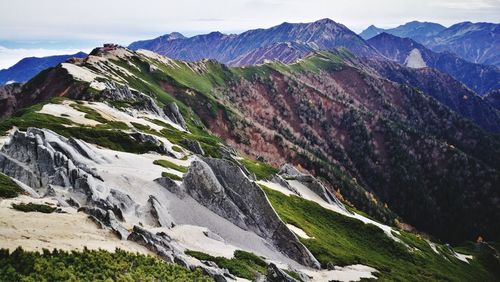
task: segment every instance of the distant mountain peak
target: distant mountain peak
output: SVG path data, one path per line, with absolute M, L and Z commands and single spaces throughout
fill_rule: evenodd
M 336 22 L 329 18 L 325 18 L 318 20 L 313 23 L 320 24 L 337 24 Z
M 422 22 L 414 20 L 414 21 L 409 22 L 390 29 L 386 29 L 378 28 L 372 25 L 359 34 L 366 40 L 371 38 L 381 33 L 381 32 L 385 32 L 401 37 L 408 37 L 420 42 L 428 38 L 437 34 L 447 28 L 437 23 L 427 22 Z
M 188 38 L 168 41 L 163 41 L 157 38 L 149 40 L 135 42 L 129 45 L 131 50 L 146 49 L 171 58 L 189 61 L 196 61 L 206 58 L 214 59 L 222 63 L 229 64 L 233 62 L 240 62 L 236 65 L 248 65 L 261 62 L 265 59 L 276 59 L 287 62 L 292 61 L 298 56 L 307 54 L 311 47 L 320 50 L 333 50 L 337 48 L 345 48 L 357 56 L 366 57 L 381 56 L 355 33 L 343 25 L 328 18 L 324 18 L 314 22 L 304 23 L 290 23 L 286 22 L 270 28 L 250 30 L 237 35 L 226 35 L 217 31 Z M 291 42 L 304 43 L 309 46 L 287 45 L 273 45 L 273 43 Z M 279 50 L 286 51 L 286 54 L 280 54 Z M 273 58 L 268 55 L 278 56 Z

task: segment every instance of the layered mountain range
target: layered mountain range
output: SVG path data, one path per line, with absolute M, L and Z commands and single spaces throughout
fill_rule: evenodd
M 367 57 L 379 56 L 377 52 L 365 42 L 362 38 L 346 27 L 329 19 L 323 19 L 315 22 L 299 24 L 286 23 L 267 29 L 250 30 L 237 35 L 233 34 L 228 35 L 217 32 L 186 38 L 176 33 L 159 37 L 155 39 L 130 43 L 129 48 L 133 50 L 146 49 L 171 58 L 190 61 L 195 61 L 207 58 L 231 65 L 251 65 L 261 62 L 265 59 L 273 60 L 277 58 L 272 55 L 280 52 L 269 52 L 270 49 L 287 47 L 298 54 L 293 58 L 287 58 L 286 63 L 302 57 L 313 50 L 326 50 L 343 47 L 348 49 L 360 56 Z M 243 59 L 250 56 L 256 58 L 255 60 Z M 285 46 L 276 43 L 291 43 Z
M 470 62 L 489 65 L 500 66 L 500 58 L 498 54 L 500 53 L 500 28 L 499 24 L 491 23 L 478 23 L 464 22 L 453 25 L 447 28 L 435 23 L 421 22 L 414 21 L 391 29 L 383 29 L 371 26 L 362 32 L 360 36 L 367 40 L 383 32 L 391 34 L 399 37 L 412 39 L 436 52 L 450 52 Z
M 449 74 L 457 80 L 463 83 L 469 88 L 478 94 L 483 95 L 489 92 L 500 88 L 500 69 L 494 66 L 477 64 L 465 60 L 449 52 L 438 53 L 431 50 L 411 39 L 398 37 L 384 32 L 366 41 L 387 58 L 395 61 L 401 64 L 415 68 L 421 68 L 430 67 L 445 73 Z
M 11 84 L 0 88 L 0 182 L 2 187 L 0 207 L 2 221 L 19 230 L 72 221 L 85 224 L 87 232 L 35 231 L 28 239 L 0 230 L 5 245 L 39 239 L 46 248 L 59 247 L 57 239 L 64 236 L 67 248 L 83 247 L 85 237 L 95 248 L 137 250 L 180 265 L 208 280 L 223 281 L 317 281 L 374 279 L 408 281 L 413 280 L 494 281 L 500 278 L 497 245 L 500 235 L 497 222 L 500 217 L 500 118 L 495 68 L 474 64 L 452 56 L 456 64 L 439 63 L 447 57 L 410 40 L 381 33 L 368 42 L 343 26 L 328 19 L 306 24 L 289 24 L 232 35 L 213 33 L 188 38 L 176 33 L 129 45 L 131 49 L 112 44 L 96 48 L 85 58 L 72 59 L 45 70 L 24 84 Z M 54 211 L 37 222 L 19 211 L 26 208 Z M 469 72 L 483 84 L 466 83 L 459 70 Z M 29 228 L 21 222 L 32 222 Z M 488 76 L 479 75 L 481 68 Z

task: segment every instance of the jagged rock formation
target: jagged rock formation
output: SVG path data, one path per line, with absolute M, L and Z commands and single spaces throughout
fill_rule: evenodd
M 271 263 L 268 267 L 268 274 L 266 277 L 267 282 L 297 282 L 299 281 L 295 279 L 286 273 L 282 270 L 278 268 L 275 264 Z
M 113 230 L 122 238 L 127 238 L 129 232 L 122 226 L 125 219 L 124 214 L 132 213 L 143 220 L 155 219 L 158 226 L 172 224 L 161 214 L 158 201 L 151 200 L 151 207 L 141 208 L 127 193 L 108 187 L 98 174 L 86 166 L 87 161 L 100 163 L 109 161 L 105 158 L 94 153 L 86 144 L 78 140 L 65 138 L 49 130 L 43 129 L 29 128 L 26 132 L 16 131 L 9 143 L 5 144 L 0 152 L 0 171 L 36 189 L 37 194 L 54 196 L 67 205 L 76 206 L 104 225 L 109 227 Z
M 154 145 L 157 149 L 158 153 L 165 154 L 171 156 L 175 156 L 165 145 L 165 144 L 156 137 L 152 135 L 146 134 L 136 131 L 129 135 L 136 140 L 141 143 L 149 143 Z
M 316 178 L 309 174 L 303 173 L 293 166 L 289 164 L 286 164 L 281 167 L 279 174 L 282 177 L 288 180 L 295 180 L 299 182 L 308 188 L 319 196 L 328 203 L 336 205 L 345 210 L 344 205 Z M 285 182 L 287 187 L 291 187 L 289 189 L 293 191 L 294 190 L 289 184 Z M 283 182 L 278 180 L 280 184 Z
M 148 112 L 154 115 L 165 118 L 165 115 L 162 109 L 159 108 L 157 104 L 153 99 L 153 98 L 143 93 L 130 89 L 129 84 L 123 84 L 123 85 L 112 82 L 106 81 L 104 84 L 104 89 L 102 90 L 96 100 L 103 101 L 111 101 L 114 103 L 118 102 L 127 103 L 130 107 L 124 109 L 127 110 L 136 109 L 136 110 Z M 96 99 L 93 97 L 84 97 L 90 99 Z
M 248 179 L 238 167 L 227 160 L 206 158 L 194 162 L 185 176 L 183 184 L 185 191 L 192 197 L 206 207 L 244 229 L 251 230 L 264 238 L 271 240 L 276 247 L 291 258 L 305 265 L 319 268 L 319 264 L 309 251 L 299 242 L 297 238 L 278 217 L 268 201 L 263 191 L 253 182 Z
M 130 214 L 139 219 L 138 223 L 145 226 L 173 228 L 176 224 L 164 204 L 151 194 L 145 205 L 141 207 L 128 193 L 108 187 L 95 170 L 88 169 L 86 163 L 90 162 L 105 163 L 110 161 L 95 152 L 85 143 L 75 139 L 67 139 L 49 130 L 43 129 L 29 128 L 27 132 L 16 131 L 9 142 L 3 146 L 0 152 L 0 171 L 35 188 L 38 193 L 56 198 L 65 205 L 79 207 L 78 211 L 88 214 L 90 218 L 103 227 L 110 228 L 119 238 L 136 242 L 146 247 L 167 261 L 178 263 L 190 268 L 198 267 L 189 261 L 181 249 L 163 232 L 152 232 L 136 224 L 131 232 L 125 226 L 130 223 Z M 278 217 L 268 202 L 262 190 L 254 183 L 248 180 L 239 167 L 226 160 L 212 159 L 208 158 L 194 162 L 181 187 L 167 177 L 160 178 L 155 181 L 171 192 L 182 197 L 189 195 L 218 214 L 244 229 L 251 230 L 276 246 L 279 250 L 302 264 L 319 268 L 319 264 L 315 259 Z M 218 281 L 224 281 L 234 278 L 229 272 L 212 265 L 204 265 L 203 271 Z M 222 240 L 218 235 L 207 232 L 206 236 Z
M 196 140 L 184 139 L 180 142 L 184 145 L 192 152 L 203 156 L 205 153 L 199 142 Z
M 180 112 L 178 107 L 176 103 L 173 102 L 165 106 L 163 110 L 167 117 L 175 123 L 179 125 L 183 128 L 186 129 L 186 123 L 181 113 Z

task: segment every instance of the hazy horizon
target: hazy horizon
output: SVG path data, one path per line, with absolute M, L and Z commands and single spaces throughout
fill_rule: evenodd
M 307 2 L 295 0 L 237 0 L 227 3 L 222 0 L 206 1 L 190 0 L 176 2 L 153 0 L 146 3 L 133 0 L 109 1 L 88 0 L 84 2 L 53 0 L 42 1 L 28 0 L 21 0 L 3 4 L 0 13 L 0 69 L 9 67 L 24 57 L 74 53 L 80 50 L 86 52 L 106 41 L 126 45 L 134 41 L 148 39 L 172 32 L 179 32 L 187 36 L 191 36 L 216 31 L 224 33 L 240 33 L 249 29 L 266 28 L 286 22 L 310 22 L 325 18 L 329 18 L 345 25 L 357 34 L 372 24 L 382 28 L 391 28 L 414 20 L 434 22 L 447 26 L 463 21 L 482 22 L 498 22 L 500 13 L 500 0 L 448 0 L 436 2 L 431 0 L 414 2 L 391 0 L 383 0 L 376 3 L 366 3 L 362 0 L 341 0 L 337 1 L 317 0 Z

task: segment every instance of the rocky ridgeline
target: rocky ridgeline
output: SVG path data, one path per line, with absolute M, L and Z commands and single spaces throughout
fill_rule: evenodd
M 177 105 L 173 102 L 164 106 L 161 109 L 152 97 L 141 92 L 132 89 L 126 84 L 120 85 L 110 81 L 104 82 L 104 88 L 97 97 L 90 97 L 83 96 L 88 100 L 96 100 L 105 102 L 108 101 L 127 103 L 129 106 L 121 109 L 129 112 L 133 110 L 147 112 L 158 117 L 169 120 L 180 126 L 184 129 L 187 129 L 186 123 Z
M 337 206 L 346 211 L 348 211 L 343 204 L 338 200 L 336 196 L 331 193 L 318 179 L 309 174 L 303 173 L 293 166 L 289 164 L 285 164 L 280 168 L 279 175 L 273 176 L 275 177 L 271 180 L 285 187 L 296 194 L 300 196 L 299 192 L 289 185 L 285 179 L 290 180 L 295 180 L 308 188 L 313 192 L 319 196 L 328 203 Z
M 198 267 L 168 235 L 162 232 L 152 232 L 147 228 L 162 227 L 170 228 L 176 225 L 164 206 L 154 195 L 150 195 L 146 205 L 142 206 L 135 201 L 132 196 L 122 191 L 109 187 L 96 170 L 89 168 L 88 163 L 109 163 L 113 161 L 95 151 L 92 147 L 77 139 L 63 137 L 47 129 L 29 128 L 26 132 L 15 131 L 10 140 L 0 151 L 0 171 L 34 188 L 37 197 L 54 197 L 62 206 L 73 206 L 85 213 L 101 227 L 111 229 L 120 239 L 133 241 L 146 247 L 167 261 L 177 263 L 190 268 Z M 263 238 L 282 253 L 303 265 L 320 269 L 320 264 L 308 250 L 278 217 L 260 187 L 245 174 L 235 160 L 207 158 L 197 158 L 192 164 L 181 185 L 165 177 L 159 178 L 155 181 L 181 198 L 191 197 L 204 206 L 242 229 L 251 231 Z M 204 272 L 221 281 L 234 278 L 227 270 L 221 269 L 212 263 L 207 262 L 203 266 Z M 271 263 L 268 281 L 280 281 L 285 277 L 290 281 L 294 280 Z M 294 175 L 298 178 L 309 179 L 306 175 Z M 132 229 L 126 228 L 132 224 Z

